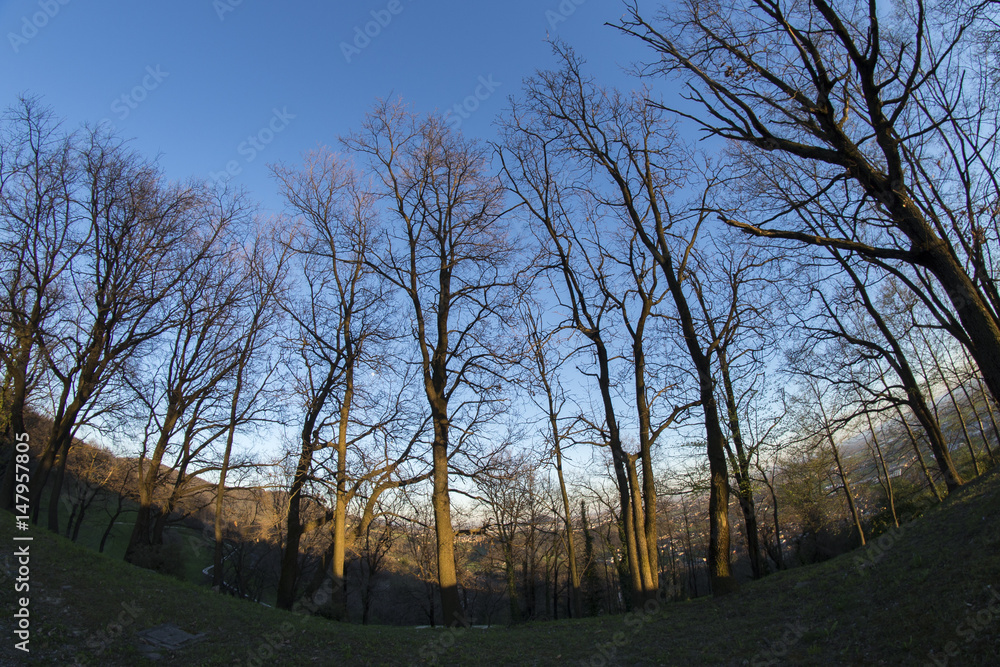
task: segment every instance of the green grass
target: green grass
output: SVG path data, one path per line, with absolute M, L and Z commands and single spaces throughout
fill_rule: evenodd
M 650 605 L 650 614 L 526 624 L 513 628 L 451 631 L 337 624 L 212 594 L 204 588 L 141 570 L 85 549 L 39 529 L 32 529 L 31 580 L 32 654 L 15 664 L 62 665 L 318 665 L 399 664 L 522 665 L 542 664 L 705 665 L 917 665 L 932 664 L 971 665 L 1000 665 L 1000 472 L 994 470 L 903 528 L 887 533 L 866 548 L 820 564 L 780 573 L 747 585 L 730 598 Z M 136 632 L 168 621 L 191 633 L 206 632 L 206 640 L 154 663 L 138 652 Z M 14 595 L 8 560 L 0 590 L 5 625 L 11 624 Z M 0 543 L 12 546 L 13 518 L 0 513 Z M 98 656 L 94 650 L 100 632 L 114 631 L 120 618 L 124 625 Z M 7 664 L 15 654 L 11 632 L 5 631 L 0 664 Z M 123 604 L 137 609 L 134 619 Z
M 118 500 L 109 493 L 99 493 L 88 509 L 80 529 L 77 543 L 97 551 L 102 537 L 111 516 L 105 512 L 105 506 L 113 513 Z M 137 504 L 126 499 L 123 513 L 118 517 L 106 543 L 104 553 L 113 558 L 123 558 L 137 510 Z M 50 494 L 46 492 L 41 495 L 39 516 L 42 525 L 47 525 Z M 60 509 L 59 517 L 60 523 L 60 534 L 65 536 L 68 526 L 71 508 L 64 504 Z
M 179 561 L 176 577 L 197 584 L 204 583 L 205 578 L 201 571 L 213 562 L 213 542 L 204 537 L 201 532 L 182 525 L 173 525 L 166 528 L 165 535 L 175 546 L 173 552 Z M 98 550 L 105 530 L 117 504 L 117 497 L 101 492 L 87 510 L 76 543 L 94 551 Z M 125 500 L 123 512 L 118 516 L 106 542 L 104 554 L 112 559 L 123 560 L 139 505 L 129 500 Z M 66 534 L 70 517 L 70 507 L 63 505 L 60 512 L 60 535 Z M 43 525 L 47 525 L 48 494 L 43 494 L 39 515 Z

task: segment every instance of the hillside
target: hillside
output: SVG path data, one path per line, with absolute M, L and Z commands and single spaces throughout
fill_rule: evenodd
M 203 589 L 124 564 L 37 529 L 30 547 L 31 653 L 27 660 L 12 647 L 15 561 L 6 555 L 1 575 L 5 641 L 0 650 L 2 664 L 69 665 L 224 665 L 429 664 L 435 657 L 443 664 L 488 664 L 807 665 L 1000 664 L 1000 476 L 996 469 L 915 521 L 859 550 L 817 565 L 780 573 L 748 585 L 729 599 L 650 605 L 649 613 L 613 618 L 599 618 L 458 631 L 343 625 L 218 596 Z M 178 651 L 160 650 L 158 661 L 149 658 L 136 633 L 168 622 L 203 639 Z M 0 519 L 0 541 L 13 545 L 14 521 L 6 512 Z

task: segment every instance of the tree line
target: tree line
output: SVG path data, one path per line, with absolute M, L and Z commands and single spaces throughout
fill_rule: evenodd
M 281 550 L 274 589 L 283 609 L 328 581 L 331 617 L 346 617 L 346 566 L 361 558 L 368 601 L 374 575 L 407 547 L 428 587 L 429 620 L 449 624 L 470 621 L 470 586 L 455 544 L 472 535 L 498 550 L 493 574 L 503 583 L 511 620 L 519 619 L 540 549 L 557 590 L 562 559 L 569 614 L 595 613 L 596 567 L 612 562 L 618 588 L 603 611 L 641 606 L 678 582 L 678 551 L 694 559 L 688 495 L 705 511 L 707 585 L 716 596 L 736 590 L 734 528 L 754 579 L 789 564 L 781 517 L 792 497 L 821 514 L 798 513 L 800 535 L 818 527 L 841 495 L 852 538 L 863 545 L 876 513 L 899 526 L 898 492 L 903 483 L 938 500 L 996 463 L 1000 357 L 998 242 L 996 3 L 914 2 L 905 4 L 690 0 L 653 19 L 632 3 L 612 29 L 645 43 L 648 55 L 625 90 L 599 84 L 570 45 L 552 43 L 555 66 L 526 79 L 488 144 L 465 137 L 437 114 L 419 114 L 400 101 L 379 101 L 337 147 L 310 150 L 299 163 L 270 167 L 285 210 L 262 216 L 250 195 L 219 184 L 169 181 L 155 164 L 101 127 L 68 131 L 38 99 L 24 97 L 6 111 L 0 141 L 3 404 L 4 506 L 28 494 L 32 519 L 60 532 L 66 495 L 78 494 L 66 532 L 78 531 L 93 490 L 66 468 L 84 433 L 134 463 L 122 484 L 135 508 L 126 561 L 148 563 L 176 517 L 211 506 L 214 585 L 224 590 L 232 494 L 264 486 L 275 503 L 264 537 Z M 14 441 L 31 414 L 45 415 L 48 432 L 34 441 L 31 484 L 14 484 Z M 598 527 L 609 527 L 600 557 L 593 551 Z M 584 496 L 603 507 L 588 517 Z M 573 464 L 598 463 L 582 476 Z

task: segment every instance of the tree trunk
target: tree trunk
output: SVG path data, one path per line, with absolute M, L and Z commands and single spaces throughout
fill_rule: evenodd
M 945 290 L 971 342 L 969 353 L 975 360 L 994 399 L 1000 400 L 1000 328 L 994 315 L 969 277 L 952 254 L 945 241 L 937 241 L 926 252 L 924 266 L 933 273 Z
M 733 464 L 733 473 L 738 485 L 738 499 L 744 520 L 748 554 L 751 564 L 753 578 L 758 579 L 764 576 L 764 571 L 759 540 L 759 532 L 750 474 L 750 462 L 744 445 L 735 395 L 730 373 L 726 350 L 720 350 L 718 356 L 724 387 L 728 422 L 735 452 L 727 451 Z
M 70 541 L 77 542 L 82 524 L 87 510 L 90 503 L 96 494 L 96 490 L 90 497 L 90 501 L 82 499 L 73 529 Z
M 771 480 L 770 482 L 766 475 L 762 475 L 770 493 L 773 507 L 772 517 L 773 515 L 775 544 L 774 558 L 776 566 L 780 570 L 785 569 L 779 519 L 778 501 L 775 488 Z
M 703 411 L 706 436 L 706 446 L 710 478 L 709 519 L 710 523 L 708 559 L 709 574 L 713 595 L 724 595 L 736 590 L 738 586 L 732 574 L 730 556 L 730 530 L 728 518 L 729 484 L 725 450 L 725 440 L 720 425 L 710 358 L 701 349 L 697 331 L 686 297 L 669 253 L 662 220 L 657 219 L 657 240 L 652 239 L 645 230 L 637 212 L 631 212 L 634 226 L 640 237 L 652 253 L 666 280 L 680 319 L 684 341 L 699 379 L 699 396 Z
M 508 536 L 504 541 L 503 546 L 506 586 L 506 591 L 508 596 L 510 619 L 512 624 L 517 624 L 521 621 L 520 608 L 516 588 L 516 568 L 511 540 L 513 536 Z
M 123 507 L 122 496 L 119 496 L 119 502 L 116 511 L 112 516 L 101 538 L 99 546 L 99 553 L 103 553 L 108 539 L 116 521 L 123 511 Z
M 44 447 L 32 477 L 31 500 L 33 520 L 37 525 L 39 519 L 41 507 L 41 498 L 45 487 L 49 480 L 53 468 L 58 468 L 59 460 L 58 455 L 63 451 L 64 443 L 68 452 L 68 443 L 71 439 L 71 429 L 75 414 L 69 415 L 65 412 L 54 418 L 48 441 Z M 58 506 L 54 512 L 50 506 L 48 523 L 50 530 L 54 522 L 57 528 L 54 532 L 58 532 Z
M 838 448 L 834 439 L 833 433 L 830 429 L 830 422 L 826 414 L 825 409 L 822 404 L 822 398 L 817 390 L 814 389 L 823 420 L 823 427 L 834 457 L 840 479 L 846 495 L 850 514 L 859 536 L 861 545 L 864 546 L 866 542 L 865 536 L 859 512 L 856 505 L 847 476 L 844 470 Z
M 683 508 L 686 544 L 686 561 L 688 569 L 689 580 L 689 584 L 693 597 L 698 597 L 697 572 L 695 565 L 695 558 L 688 506 L 685 500 Z
M 952 367 L 955 371 L 958 386 L 976 420 L 988 456 L 993 459 L 993 454 L 980 413 L 976 406 L 968 389 L 967 382 L 962 379 L 960 375 L 952 353 L 948 348 L 945 348 L 945 352 Z M 969 442 L 970 451 L 976 466 L 977 475 L 982 473 L 970 437 Z
M 443 623 L 449 627 L 465 624 L 464 613 L 462 609 L 457 586 L 457 576 L 454 552 L 454 533 L 451 516 L 449 481 L 448 440 L 448 421 L 446 409 L 437 407 L 434 414 L 433 471 L 432 505 L 434 510 L 437 553 L 438 577 Z
M 347 484 L 347 459 L 348 425 L 353 398 L 353 364 L 349 363 L 346 373 L 345 389 L 339 416 L 337 447 L 337 486 L 334 511 L 332 568 L 333 590 L 331 602 L 332 613 L 336 619 L 347 619 L 347 606 L 345 592 L 346 528 L 346 515 L 349 498 Z M 367 616 L 367 604 L 363 612 Z
M 234 443 L 239 399 L 242 393 L 245 363 L 240 363 L 237 370 L 235 386 L 233 390 L 230 408 L 229 421 L 221 468 L 218 482 L 216 486 L 215 509 L 213 525 L 214 536 L 213 555 L 213 570 L 212 585 L 220 594 L 224 593 L 225 572 L 224 567 L 224 499 L 226 488 L 226 481 L 229 469 L 232 449 Z M 248 351 L 249 345 L 243 352 Z
M 153 506 L 154 496 L 160 475 L 160 466 L 170 438 L 181 416 L 182 410 L 172 395 L 169 400 L 164 420 L 147 469 L 144 474 L 140 463 L 138 479 L 139 507 L 128 547 L 124 556 L 127 562 L 132 562 L 137 548 L 154 544 L 153 535 L 154 521 L 159 514 Z
M 641 577 L 642 593 L 642 602 L 655 598 L 657 587 L 654 577 L 649 557 L 650 552 L 646 540 L 645 520 L 643 514 L 643 505 L 639 493 L 640 486 L 636 469 L 636 456 L 626 455 L 630 489 L 632 494 L 631 501 L 633 513 L 633 527 L 638 565 Z
M 285 547 L 282 553 L 281 566 L 277 591 L 277 607 L 284 609 L 291 609 L 294 602 L 298 573 L 299 542 L 304 531 L 301 519 L 301 496 L 303 488 L 310 474 L 313 452 L 318 446 L 319 433 L 312 433 L 312 428 L 315 422 L 315 416 L 308 416 L 306 423 L 301 435 L 302 449 L 289 492 L 289 504 L 286 519 L 286 534 Z
M 920 448 L 918 439 L 904 415 L 900 406 L 896 404 L 895 409 L 913 445 L 921 469 L 928 484 L 938 501 L 941 502 L 944 498 L 933 479 Z
M 899 521 L 897 513 L 894 492 L 892 484 L 891 472 L 888 468 L 880 445 L 876 434 L 874 425 L 870 413 L 866 412 L 866 417 L 872 437 L 872 444 L 877 456 L 876 473 L 880 464 L 885 477 L 884 489 L 886 493 L 887 500 L 895 527 L 899 528 Z
M 973 446 L 971 437 L 968 430 L 965 417 L 955 396 L 954 391 L 946 376 L 945 371 L 941 364 L 941 362 L 930 343 L 925 335 L 921 332 L 939 377 L 946 391 L 956 417 L 958 420 L 970 457 L 975 477 L 982 473 L 981 471 L 977 455 Z
M 611 391 L 611 380 L 609 356 L 603 341 L 597 333 L 590 336 L 595 346 L 598 360 L 598 380 L 604 411 L 609 447 L 611 451 L 621 510 L 622 542 L 626 557 L 627 575 L 633 604 L 642 605 L 644 588 L 637 547 L 635 518 L 632 507 L 632 498 L 627 470 L 626 455 L 622 446 Z
M 565 538 L 571 590 L 571 601 L 572 615 L 577 618 L 582 617 L 582 605 L 579 573 L 577 567 L 572 519 L 570 504 L 563 472 L 561 440 L 551 389 L 546 376 L 543 380 L 549 406 L 549 425 L 553 440 L 553 449 L 555 457 L 557 477 L 564 511 Z
M 645 325 L 653 310 L 653 301 L 649 293 L 644 288 L 643 283 L 633 263 L 631 267 L 641 304 L 640 311 L 633 325 L 626 321 L 632 341 L 634 383 L 638 424 L 639 453 L 643 475 L 643 483 L 640 487 L 635 468 L 635 457 L 629 457 L 630 479 L 633 489 L 633 503 L 636 527 L 637 545 L 640 550 L 639 564 L 642 569 L 644 598 L 654 600 L 659 588 L 659 567 L 658 534 L 656 518 L 656 491 L 652 463 L 652 448 L 654 437 L 646 381 L 646 366 L 644 344 Z M 623 316 L 628 310 L 622 307 Z

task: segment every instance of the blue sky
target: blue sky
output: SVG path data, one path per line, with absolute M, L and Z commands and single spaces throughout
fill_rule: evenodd
M 10 106 L 22 92 L 40 97 L 69 127 L 108 121 L 144 155 L 156 158 L 169 179 L 225 177 L 262 203 L 265 214 L 282 208 L 267 166 L 276 162 L 298 163 L 303 153 L 321 144 L 337 147 L 337 138 L 357 127 L 378 97 L 400 96 L 420 112 L 449 112 L 465 134 L 487 140 L 494 137 L 493 121 L 535 70 L 557 66 L 545 37 L 562 38 L 587 59 L 588 71 L 605 84 L 632 88 L 638 84 L 622 70 L 650 54 L 641 44 L 604 25 L 622 15 L 621 0 L 508 0 L 501 2 L 442 0 L 366 0 L 362 2 L 263 2 L 259 0 L 114 1 L 105 0 L 0 0 L 0 64 L 0 107 Z M 459 114 L 453 110 L 456 104 L 479 108 Z M 643 2 L 642 8 L 655 8 L 659 2 Z
M 545 35 L 563 38 L 587 58 L 591 71 L 606 83 L 627 85 L 621 68 L 646 55 L 640 45 L 602 24 L 620 17 L 623 7 L 618 0 L 509 0 L 502 2 L 407 0 L 373 0 L 332 3 L 296 1 L 278 3 L 249 0 L 126 1 L 97 0 L 0 0 L 2 78 L 0 97 L 5 108 L 22 92 L 37 95 L 71 126 L 108 120 L 145 155 L 157 158 L 170 179 L 224 177 L 247 189 L 268 208 L 277 208 L 276 188 L 267 173 L 267 163 L 298 160 L 303 152 L 320 144 L 335 146 L 338 136 L 355 128 L 377 97 L 400 96 L 421 112 L 452 110 L 452 120 L 467 134 L 489 140 L 493 134 L 492 121 L 534 70 L 555 65 Z M 476 110 L 457 115 L 456 103 Z

